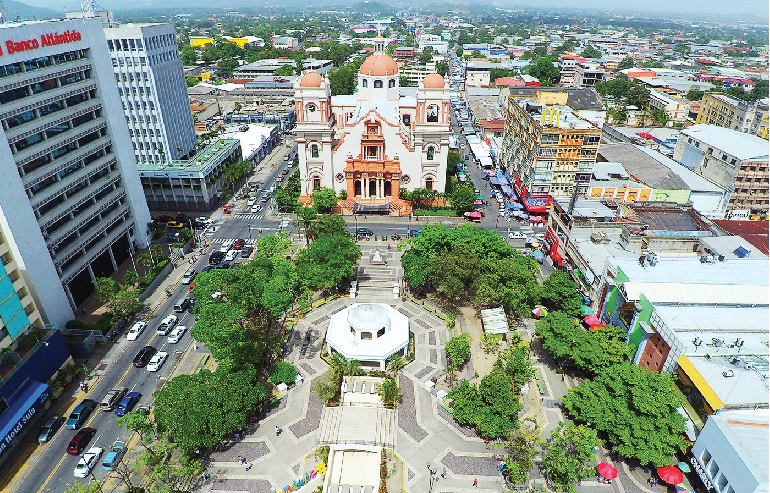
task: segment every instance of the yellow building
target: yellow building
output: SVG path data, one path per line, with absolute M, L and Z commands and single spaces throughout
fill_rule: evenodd
M 213 44 L 214 42 L 213 38 L 209 37 L 192 36 L 190 39 L 190 46 L 194 48 L 202 48 L 208 44 Z
M 560 91 L 538 91 L 534 97 L 513 95 L 509 96 L 501 163 L 516 177 L 517 187 L 526 188 L 528 194 L 549 194 L 553 196 L 571 196 L 577 182 L 580 194 L 587 191 L 596 160 L 601 130 L 589 121 L 582 118 L 567 103 L 568 93 Z
M 758 136 L 764 139 L 768 139 L 768 104 L 757 102 L 749 103 L 721 93 L 705 93 L 701 103 L 701 107 L 696 119 L 697 124 L 710 124 Z

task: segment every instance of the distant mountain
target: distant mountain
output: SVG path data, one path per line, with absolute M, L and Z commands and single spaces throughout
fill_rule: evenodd
M 58 12 L 49 8 L 37 7 L 20 2 L 11 0 L 3 0 L 4 10 L 3 15 L 5 19 L 9 21 L 20 20 L 39 20 L 60 18 L 63 17 L 62 12 Z

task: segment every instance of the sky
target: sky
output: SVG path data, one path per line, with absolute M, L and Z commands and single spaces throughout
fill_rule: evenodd
M 518 4 L 546 7 L 556 7 L 579 8 L 587 10 L 600 10 L 611 9 L 674 12 L 682 13 L 691 12 L 699 14 L 711 13 L 732 15 L 745 13 L 752 14 L 762 19 L 768 19 L 768 0 L 739 0 L 730 2 L 723 0 L 645 0 L 641 2 L 625 0 L 581 0 L 577 2 L 570 0 L 507 0 Z

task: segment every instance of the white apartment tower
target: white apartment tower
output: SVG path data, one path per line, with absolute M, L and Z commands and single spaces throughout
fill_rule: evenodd
M 94 18 L 5 24 L 0 29 L 1 48 L 0 63 L 0 173 L 3 181 L 0 196 L 0 231 L 5 238 L 45 321 L 63 327 L 74 315 L 74 310 L 93 290 L 93 279 L 111 274 L 135 246 L 147 247 L 147 227 L 150 217 L 140 182 L 100 19 Z
M 176 37 L 175 27 L 171 24 L 127 24 L 114 27 L 105 27 L 104 30 L 120 95 L 127 120 L 137 162 L 146 163 L 161 163 L 190 157 L 195 150 L 196 139 Z

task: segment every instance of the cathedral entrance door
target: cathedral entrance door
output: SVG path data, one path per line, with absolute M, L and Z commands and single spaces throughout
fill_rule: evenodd
M 368 196 L 371 197 L 377 197 L 377 181 L 374 179 L 370 179 L 369 182 L 369 191 Z
M 387 197 L 391 197 L 392 195 L 392 184 L 390 180 L 388 180 L 384 182 L 384 196 Z
M 362 194 L 362 190 L 361 181 L 357 179 L 354 182 L 354 196 L 360 197 Z

